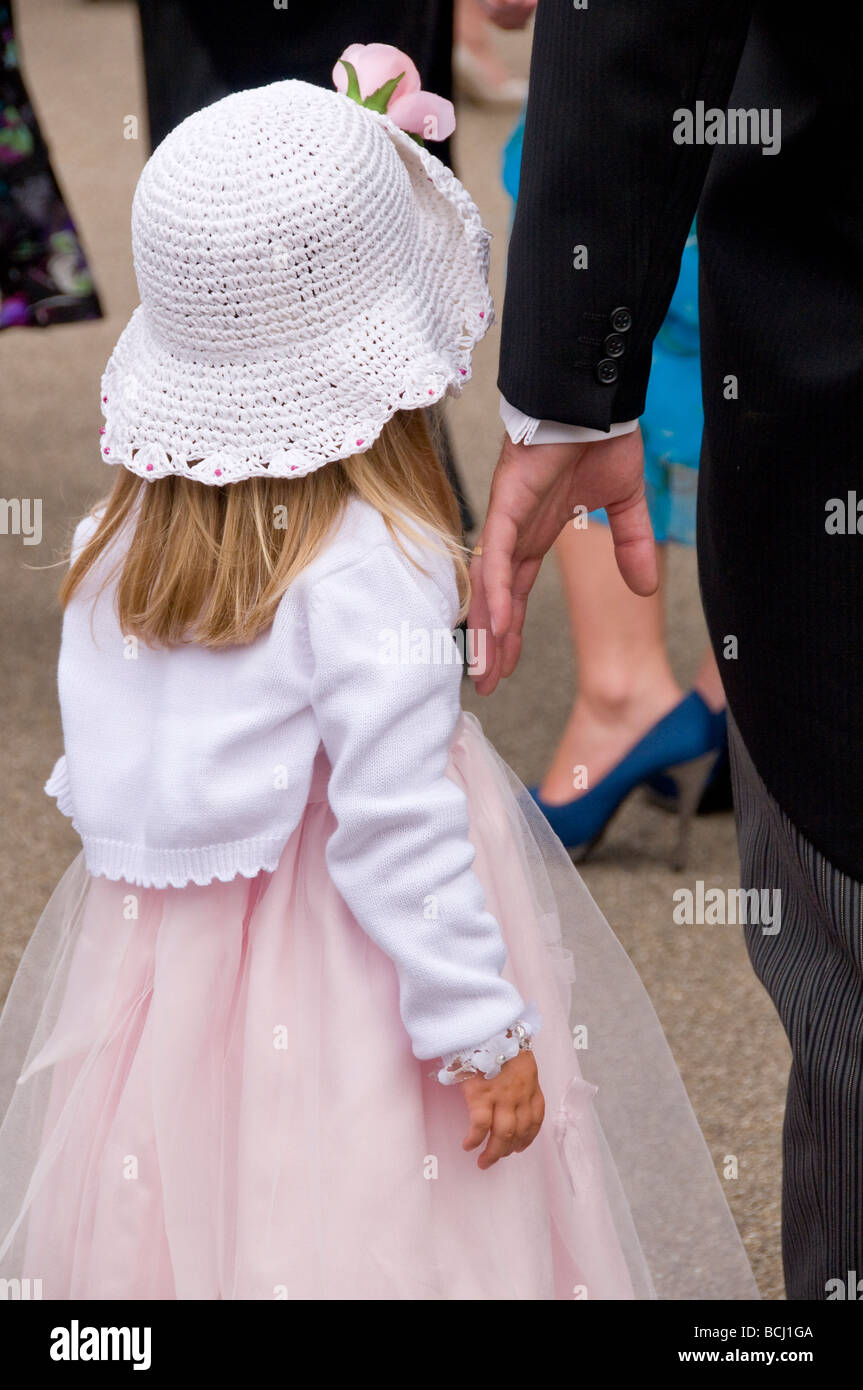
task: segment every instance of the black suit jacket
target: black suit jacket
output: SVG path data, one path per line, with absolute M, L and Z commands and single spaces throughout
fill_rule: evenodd
M 826 23 L 808 6 L 739 0 L 593 0 L 581 11 L 568 0 L 539 0 L 520 192 L 511 243 L 502 327 L 500 389 L 510 402 L 530 414 L 604 429 L 643 410 L 653 339 L 666 313 L 692 217 L 698 206 L 705 439 L 699 486 L 699 564 L 705 611 L 733 714 L 767 787 L 801 830 L 841 868 L 863 879 L 863 505 L 857 535 L 854 490 L 863 504 L 863 135 L 859 113 L 859 64 L 863 23 L 858 6 L 836 8 Z M 713 110 L 763 111 L 781 118 L 779 149 L 766 155 L 759 144 L 676 144 L 681 109 L 699 113 Z M 830 517 L 844 503 L 846 533 L 832 533 Z M 586 247 L 587 268 L 575 269 L 576 247 Z

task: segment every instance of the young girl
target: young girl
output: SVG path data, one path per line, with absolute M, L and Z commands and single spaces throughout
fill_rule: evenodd
M 142 172 L 133 207 L 133 244 L 141 299 L 102 377 L 102 459 L 119 467 L 111 496 L 77 527 L 67 579 L 59 680 L 65 749 L 47 785 L 83 842 L 45 911 L 15 979 L 1 1026 L 6 1116 L 0 1136 L 0 1273 L 58 1299 L 535 1299 L 756 1296 L 751 1274 L 675 1068 L 638 978 L 530 798 L 459 705 L 461 662 L 452 633 L 466 607 L 470 575 L 457 537 L 458 511 L 428 434 L 424 407 L 460 391 L 493 311 L 486 284 L 488 236 L 464 187 L 408 130 L 444 135 L 452 121 L 401 53 L 353 47 L 337 68 L 338 93 L 291 81 L 231 96 L 192 116 L 165 139 Z M 575 953 L 580 988 L 570 1024 L 572 974 L 561 918 Z

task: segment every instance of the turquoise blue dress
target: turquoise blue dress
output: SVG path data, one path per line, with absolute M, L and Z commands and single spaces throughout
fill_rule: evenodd
M 641 426 L 645 451 L 645 474 L 648 503 L 655 536 L 658 542 L 674 541 L 695 546 L 695 513 L 697 478 L 703 423 L 701 392 L 698 311 L 698 251 L 694 226 L 684 249 L 678 282 L 665 320 L 654 342 L 651 376 Z M 515 204 L 518 192 L 524 122 L 522 118 L 503 150 L 502 175 L 504 186 Z M 599 521 L 606 521 L 604 511 L 591 514 Z

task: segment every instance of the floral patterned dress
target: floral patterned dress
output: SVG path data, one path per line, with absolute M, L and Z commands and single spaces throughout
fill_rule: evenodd
M 18 326 L 41 326 L 102 317 L 102 309 L 74 225 L 51 166 L 48 152 L 20 72 L 10 5 L 0 2 L 0 329 Z

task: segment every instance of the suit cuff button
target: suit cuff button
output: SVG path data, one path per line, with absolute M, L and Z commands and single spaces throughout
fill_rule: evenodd
M 597 380 L 600 384 L 609 385 L 617 381 L 618 377 L 618 367 L 615 361 L 608 358 L 604 358 L 597 363 L 595 371 Z
M 612 311 L 610 318 L 611 326 L 615 333 L 625 333 L 629 331 L 632 325 L 632 315 L 630 310 L 626 306 L 621 306 Z
M 603 349 L 607 358 L 619 358 L 624 354 L 626 345 L 625 340 L 620 334 L 609 334 L 604 340 L 603 345 Z

